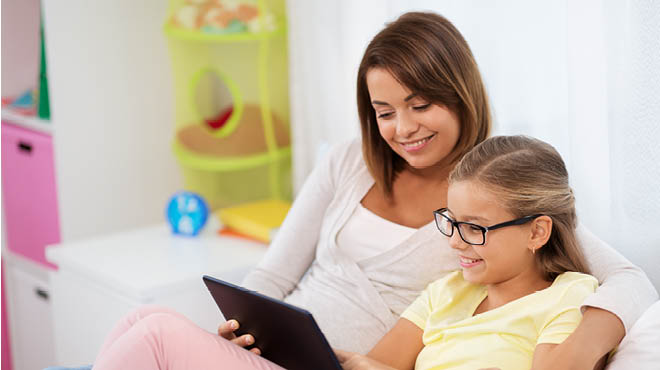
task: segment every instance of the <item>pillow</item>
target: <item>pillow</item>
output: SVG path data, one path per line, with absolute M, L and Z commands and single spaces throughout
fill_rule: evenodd
M 624 338 L 606 368 L 608 370 L 623 370 L 634 369 L 638 370 L 651 369 L 658 369 L 660 362 L 660 347 L 657 346 L 660 342 L 660 300 L 646 310 L 633 326 Z

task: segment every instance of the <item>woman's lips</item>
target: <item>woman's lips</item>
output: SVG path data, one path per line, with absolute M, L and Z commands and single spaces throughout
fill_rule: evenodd
M 406 142 L 407 143 L 400 143 L 401 146 L 408 152 L 413 152 L 418 151 L 424 148 L 429 142 L 435 138 L 436 134 L 434 134 L 419 140 Z

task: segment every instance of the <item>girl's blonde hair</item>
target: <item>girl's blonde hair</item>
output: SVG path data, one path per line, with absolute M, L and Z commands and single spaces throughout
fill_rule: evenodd
M 377 185 L 390 197 L 392 190 L 392 185 L 396 175 L 405 167 L 405 161 L 393 151 L 380 135 L 366 80 L 367 73 L 374 68 L 382 68 L 389 71 L 400 83 L 415 93 L 432 103 L 443 105 L 457 114 L 460 124 L 460 138 L 447 159 L 449 163 L 454 163 L 477 144 L 488 137 L 491 129 L 491 117 L 487 94 L 476 62 L 467 43 L 457 29 L 445 18 L 435 13 L 411 12 L 403 15 L 380 31 L 368 45 L 359 67 L 357 79 L 357 102 L 362 134 L 363 153 L 366 164 Z
M 494 194 L 505 208 L 516 217 L 523 217 L 536 214 L 548 215 L 552 220 L 551 236 L 546 245 L 535 253 L 537 262 L 543 273 L 545 279 L 551 281 L 563 272 L 572 271 L 588 273 L 588 268 L 581 249 L 577 241 L 575 231 L 577 224 L 574 195 L 569 183 L 567 170 L 559 153 L 550 145 L 542 141 L 526 136 L 496 136 L 488 139 L 478 145 L 463 157 L 450 174 L 449 183 L 468 180 L 477 182 Z

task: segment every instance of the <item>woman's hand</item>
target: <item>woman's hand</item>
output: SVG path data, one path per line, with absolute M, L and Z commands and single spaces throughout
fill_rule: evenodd
M 341 365 L 344 370 L 395 370 L 395 369 L 385 365 L 370 358 L 366 356 L 351 352 L 341 350 L 337 349 L 333 349 Z
M 235 320 L 229 320 L 219 325 L 217 332 L 218 335 L 224 338 L 241 347 L 246 347 L 254 344 L 255 340 L 253 336 L 249 334 L 245 334 L 239 337 L 236 336 L 234 332 L 239 328 L 239 323 Z M 256 347 L 249 350 L 259 356 L 262 352 Z

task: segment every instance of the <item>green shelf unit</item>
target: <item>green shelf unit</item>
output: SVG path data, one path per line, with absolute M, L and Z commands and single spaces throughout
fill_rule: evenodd
M 208 33 L 198 30 L 179 28 L 170 21 L 174 13 L 185 1 L 171 0 L 168 19 L 163 27 L 171 55 L 175 92 L 175 138 L 172 146 L 175 156 L 182 167 L 186 189 L 200 193 L 213 209 L 254 200 L 269 199 L 291 200 L 291 154 L 289 120 L 287 44 L 284 0 L 256 0 L 260 16 L 271 14 L 275 20 L 275 28 L 269 31 L 226 34 Z M 212 129 L 207 120 L 231 108 L 229 117 L 220 128 Z

